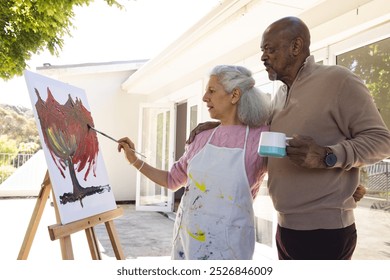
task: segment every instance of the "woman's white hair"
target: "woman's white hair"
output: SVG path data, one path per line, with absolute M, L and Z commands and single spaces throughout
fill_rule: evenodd
M 265 93 L 254 87 L 255 81 L 250 70 L 242 66 L 226 65 L 217 65 L 211 70 L 210 75 L 215 75 L 228 94 L 232 94 L 233 90 L 237 88 L 241 91 L 241 96 L 239 101 L 237 110 L 238 112 L 238 117 L 241 122 L 251 127 L 254 127 L 266 124 L 269 118 L 271 110 L 270 104 L 270 100 Z

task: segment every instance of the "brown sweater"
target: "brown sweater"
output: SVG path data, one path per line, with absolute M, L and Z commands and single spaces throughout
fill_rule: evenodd
M 390 134 L 379 113 L 368 90 L 360 78 L 347 69 L 339 66 L 327 66 L 316 64 L 313 56 L 309 56 L 286 95 L 287 88 L 284 84 L 274 100 L 276 108 L 271 125 L 271 131 L 285 132 L 288 137 L 296 134 L 311 136 L 320 146 L 329 146 L 336 155 L 338 160 L 334 168 L 325 169 L 310 169 L 296 166 L 287 158 L 269 158 L 268 165 L 269 179 L 268 183 L 270 195 L 278 212 L 278 223 L 283 227 L 300 230 L 327 229 L 343 228 L 354 223 L 353 209 L 357 206 L 352 196 L 359 182 L 359 167 L 366 164 L 372 164 L 390 156 Z

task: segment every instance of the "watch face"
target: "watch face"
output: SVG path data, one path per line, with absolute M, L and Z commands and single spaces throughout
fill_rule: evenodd
M 328 167 L 332 167 L 336 164 L 337 160 L 337 158 L 335 154 L 331 153 L 332 154 L 328 154 L 325 158 L 325 162 Z

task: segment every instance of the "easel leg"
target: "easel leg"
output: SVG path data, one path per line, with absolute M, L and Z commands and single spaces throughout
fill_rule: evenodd
M 111 241 L 112 245 L 115 255 L 118 260 L 124 260 L 124 254 L 120 245 L 119 239 L 112 219 L 109 221 L 105 222 L 105 224 L 109 237 Z
M 94 226 L 104 221 L 105 224 L 117 259 L 124 260 L 124 255 L 120 245 L 119 240 L 112 219 L 113 219 L 123 214 L 123 209 L 119 208 L 97 215 L 66 225 L 61 225 L 58 207 L 55 198 L 53 200 L 56 218 L 58 224 L 53 226 L 49 226 L 49 234 L 52 240 L 59 239 L 62 255 L 62 259 L 67 260 L 73 260 L 74 256 L 72 247 L 71 236 L 70 234 L 78 231 L 83 228 L 85 229 L 90 250 L 93 260 L 102 260 L 101 255 L 93 226 Z M 34 238 L 46 204 L 51 190 L 52 190 L 51 184 L 48 172 L 46 173 L 30 222 L 26 232 L 25 237 L 18 256 L 18 260 L 26 260 L 30 251 L 32 244 Z M 56 229 L 63 229 L 66 233 L 57 234 Z M 55 197 L 53 192 L 53 198 Z
M 63 260 L 74 260 L 73 248 L 72 245 L 71 236 L 69 235 L 59 239 L 62 257 Z M 54 206 L 56 219 L 57 223 L 60 223 L 60 216 L 58 208 L 57 202 L 54 198 L 53 200 Z M 53 191 L 52 193 L 52 197 L 55 198 L 54 193 Z
M 71 237 L 70 235 L 64 237 L 59 240 L 60 242 L 62 257 L 63 260 L 74 260 L 73 248 L 72 247 Z
M 81 230 L 85 230 L 91 254 L 93 259 L 97 260 L 101 260 L 101 255 L 98 244 L 96 235 L 94 229 L 95 226 L 102 223 L 105 223 L 117 260 L 118 259 L 124 260 L 124 255 L 120 246 L 119 240 L 114 226 L 113 219 L 123 215 L 123 209 L 118 207 L 116 209 L 105 212 L 83 219 L 63 225 L 59 224 L 49 226 L 49 232 L 51 240 L 64 239 L 64 237 L 68 237 L 72 234 L 80 231 Z
M 43 211 L 47 202 L 51 187 L 48 172 L 46 172 L 45 178 L 41 186 L 41 188 L 30 222 L 26 232 L 25 237 L 23 242 L 18 256 L 18 260 L 26 260 L 30 251 L 32 244 L 34 238 L 40 221 L 43 213 Z
M 102 259 L 98 244 L 94 229 L 93 227 L 89 227 L 91 228 L 86 228 L 85 230 L 88 242 L 91 254 L 93 260 L 100 260 Z

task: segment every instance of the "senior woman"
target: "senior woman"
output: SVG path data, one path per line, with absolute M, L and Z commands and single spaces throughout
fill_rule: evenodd
M 144 175 L 159 185 L 175 191 L 181 187 L 185 188 L 176 217 L 174 229 L 172 259 L 212 260 L 252 259 L 255 245 L 255 238 L 254 215 L 252 202 L 266 173 L 266 159 L 257 155 L 258 142 L 261 132 L 269 130 L 265 124 L 270 114 L 270 106 L 267 96 L 254 87 L 255 82 L 250 71 L 244 67 L 228 65 L 219 65 L 212 69 L 207 87 L 202 99 L 206 104 L 211 118 L 219 120 L 220 124 L 216 128 L 203 131 L 197 135 L 195 140 L 186 147 L 186 152 L 172 167 L 169 172 L 155 168 L 139 159 L 134 152 L 135 147 L 132 141 L 126 137 L 119 140 L 118 151 L 123 150 L 128 161 Z

